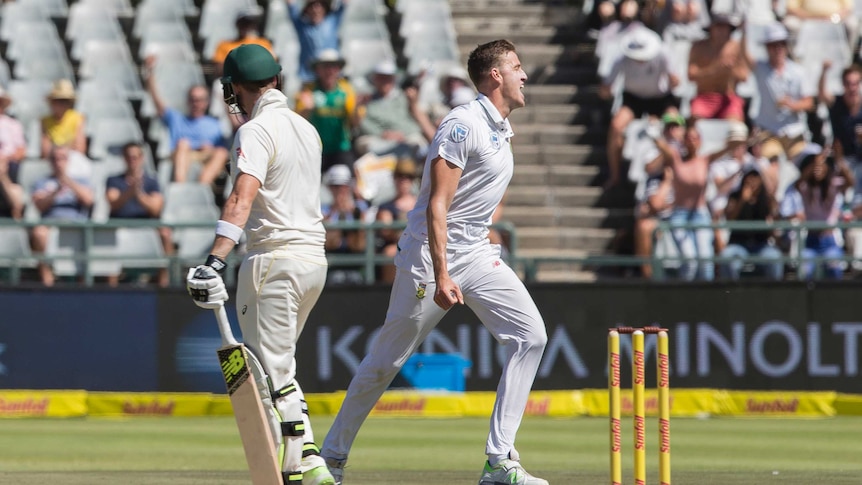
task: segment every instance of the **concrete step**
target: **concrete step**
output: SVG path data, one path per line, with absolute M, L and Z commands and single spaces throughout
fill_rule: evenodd
M 582 125 L 565 125 L 546 123 L 540 124 L 529 123 L 525 124 L 513 124 L 513 129 L 515 133 L 515 140 L 525 144 L 556 145 L 606 145 L 607 135 L 607 127 L 592 125 L 588 126 Z
M 596 65 L 594 44 L 584 42 L 572 45 L 542 44 L 530 44 L 516 45 L 518 56 L 528 73 L 537 66 L 554 65 L 576 65 L 586 62 Z M 477 44 L 459 44 L 460 58 L 466 60 L 470 51 L 474 49 Z
M 583 16 L 581 7 L 548 5 L 540 3 L 521 4 L 503 4 L 490 7 L 479 2 L 464 2 L 452 5 L 452 17 L 457 22 L 466 19 L 474 19 L 478 22 L 473 29 L 486 27 L 490 24 L 499 25 L 507 25 L 513 30 L 530 26 L 540 27 L 545 26 L 569 26 L 582 23 Z M 456 27 L 462 27 L 461 23 L 456 23 Z
M 552 228 L 525 227 L 517 228 L 518 250 L 545 249 L 578 249 L 597 254 L 604 254 L 617 233 L 614 229 L 600 228 Z
M 599 167 L 587 166 L 554 166 L 518 164 L 516 162 L 513 177 L 510 186 L 526 185 L 555 187 L 559 186 L 578 187 L 584 187 L 592 185 L 600 173 Z
M 633 222 L 632 210 L 585 207 L 517 206 L 507 200 L 504 212 L 503 219 L 513 223 L 517 228 L 528 227 L 592 228 L 618 228 L 630 226 Z
M 595 207 L 601 198 L 603 191 L 600 187 L 550 187 L 542 185 L 537 186 L 528 185 L 524 186 L 509 186 L 506 198 L 506 206 L 535 207 Z
M 561 85 L 545 84 L 531 84 L 529 80 L 524 88 L 527 106 L 532 106 L 577 104 L 582 107 L 587 106 L 606 106 L 608 102 L 598 97 L 598 85 L 594 84 L 583 86 L 565 84 Z
M 511 40 L 520 50 L 520 46 L 531 44 L 562 44 L 569 45 L 588 40 L 583 29 L 577 29 L 569 27 L 531 26 L 513 31 L 511 22 L 490 22 L 485 29 L 476 30 L 471 27 L 476 23 L 475 18 L 454 18 L 453 22 L 459 35 L 457 40 L 461 44 L 474 46 L 495 38 L 503 38 Z
M 606 164 L 606 148 L 602 145 L 583 145 L 573 144 L 567 145 L 563 144 L 551 145 L 529 144 L 521 144 L 516 134 L 513 146 L 516 164 L 571 165 L 596 165 L 600 166 Z
M 584 111 L 578 105 L 567 105 L 545 106 L 528 105 L 522 108 L 517 109 L 511 112 L 508 119 L 514 125 L 518 125 L 534 123 L 549 123 L 565 125 L 570 124 L 575 124 L 580 120 L 582 124 L 587 121 Z

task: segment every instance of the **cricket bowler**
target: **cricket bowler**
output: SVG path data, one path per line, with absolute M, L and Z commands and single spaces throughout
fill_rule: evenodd
M 407 227 L 399 241 L 395 264 L 397 269 L 385 321 L 369 353 L 365 356 L 348 388 L 344 402 L 324 442 L 322 452 L 337 482 L 341 482 L 348 454 L 362 423 L 410 355 L 455 304 L 466 304 L 504 348 L 506 357 L 492 413 L 485 451 L 487 456 L 479 481 L 479 485 L 548 485 L 547 481 L 528 474 L 521 465 L 514 443 L 547 340 L 544 321 L 522 281 L 500 257 L 501 247 L 490 242 L 488 235 L 493 213 L 503 198 L 514 171 L 514 159 L 510 141 L 514 134 L 507 118 L 512 110 L 525 106 L 523 89 L 527 76 L 511 42 L 499 39 L 474 48 L 467 61 L 468 73 L 480 94 L 475 100 L 453 109 L 443 120 L 430 144 L 416 206 L 408 215 Z M 445 436 L 428 437 L 435 440 L 446 440 Z
M 242 260 L 237 279 L 236 307 L 244 344 L 257 356 L 269 378 L 273 406 L 269 406 L 271 427 L 277 442 L 273 446 L 284 446 L 282 465 L 284 484 L 335 485 L 334 481 L 315 445 L 304 396 L 296 377 L 295 351 L 304 325 L 324 286 L 327 270 L 319 189 L 321 185 L 321 142 L 315 127 L 289 108 L 288 100 L 282 92 L 281 67 L 266 48 L 246 43 L 234 49 L 227 56 L 221 81 L 226 102 L 233 112 L 240 112 L 249 118 L 236 132 L 231 153 L 230 170 L 234 186 L 224 205 L 211 252 L 204 264 L 190 270 L 186 285 L 200 307 L 214 309 L 229 299 L 222 278 L 227 256 L 244 234 L 247 250 Z

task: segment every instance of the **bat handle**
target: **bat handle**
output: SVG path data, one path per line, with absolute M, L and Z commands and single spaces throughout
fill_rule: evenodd
M 228 345 L 237 345 L 238 341 L 234 337 L 231 329 L 229 320 L 224 305 L 219 305 L 214 311 L 222 339 L 223 344 Z

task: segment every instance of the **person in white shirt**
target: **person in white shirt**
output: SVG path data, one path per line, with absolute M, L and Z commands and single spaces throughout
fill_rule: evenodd
M 246 44 L 233 49 L 225 60 L 223 81 L 226 103 L 250 119 L 237 130 L 231 152 L 230 172 L 234 183 L 216 227 L 216 237 L 206 263 L 189 270 L 186 285 L 199 307 L 212 309 L 224 304 L 228 297 L 221 275 L 226 266 L 225 259 L 244 234 L 247 248 L 237 276 L 236 307 L 244 342 L 260 360 L 272 384 L 273 405 L 268 407 L 273 435 L 286 445 L 282 467 L 284 483 L 312 485 L 335 485 L 315 444 L 303 393 L 296 379 L 295 350 L 308 316 L 324 288 L 327 270 L 320 197 L 322 145 L 316 130 L 306 119 L 291 110 L 282 90 L 281 69 L 267 49 L 256 44 Z
M 614 62 L 607 76 L 603 78 L 599 93 L 603 99 L 612 99 L 614 85 L 620 77 L 622 84 L 622 94 L 621 105 L 611 121 L 607 142 L 608 178 L 605 188 L 609 188 L 618 184 L 620 180 L 621 162 L 625 131 L 630 122 L 645 115 L 658 119 L 669 111 L 676 112 L 679 107 L 679 100 L 670 92 L 679 84 L 679 78 L 672 72 L 670 60 L 662 47 L 661 38 L 654 32 L 643 26 L 625 35 L 621 41 L 623 55 Z
M 343 476 L 343 468 L 356 435 L 374 405 L 415 349 L 454 305 L 466 304 L 503 347 L 506 357 L 492 413 L 486 448 L 487 457 L 479 485 L 548 485 L 547 481 L 528 474 L 521 466 L 514 442 L 547 340 L 544 321 L 522 281 L 500 257 L 501 247 L 488 242 L 488 227 L 514 173 L 514 159 L 510 142 L 514 134 L 507 118 L 511 111 L 526 105 L 522 89 L 527 78 L 513 44 L 503 39 L 480 45 L 470 53 L 467 63 L 468 72 L 480 94 L 473 102 L 454 108 L 442 121 L 429 148 L 416 206 L 408 215 L 407 228 L 401 236 L 395 262 L 397 269 L 385 322 L 349 386 L 343 404 L 320 450 L 337 481 Z
M 755 61 L 751 55 L 746 52 L 746 59 L 756 78 L 758 92 L 760 97 L 760 108 L 753 121 L 754 125 L 771 136 L 764 145 L 779 145 L 788 160 L 794 160 L 805 146 L 809 134 L 806 113 L 814 108 L 814 97 L 817 93 L 816 87 L 802 67 L 788 57 L 788 30 L 781 24 L 777 22 L 768 26 L 762 41 L 766 45 L 768 61 Z

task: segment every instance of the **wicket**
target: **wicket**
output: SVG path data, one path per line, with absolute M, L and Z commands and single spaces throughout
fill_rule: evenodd
M 610 425 L 610 485 L 622 485 L 622 479 L 621 370 L 620 347 L 620 334 L 628 334 L 632 335 L 632 388 L 634 443 L 633 467 L 635 485 L 646 485 L 645 376 L 645 351 L 644 338 L 645 334 L 656 334 L 657 377 L 659 432 L 659 477 L 661 485 L 670 485 L 670 414 L 668 329 L 656 327 L 617 327 L 609 329 L 608 338 L 609 365 L 608 370 L 609 409 Z

